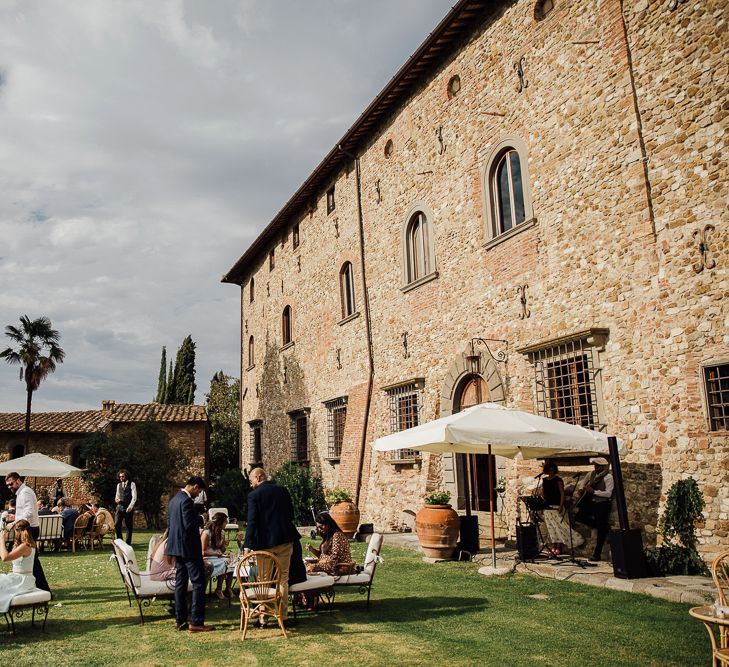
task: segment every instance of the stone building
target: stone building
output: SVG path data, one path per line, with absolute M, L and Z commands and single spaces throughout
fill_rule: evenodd
M 729 543 L 729 294 L 727 208 L 727 18 L 724 0 L 521 0 L 505 2 L 462 0 L 456 4 L 223 278 L 241 288 L 241 406 L 243 437 L 252 443 L 241 464 L 260 460 L 270 469 L 294 459 L 321 473 L 326 486 L 340 485 L 354 490 L 364 516 L 384 528 L 400 522 L 402 510 L 417 510 L 426 490 L 445 486 L 463 504 L 464 471 L 471 470 L 477 508 L 485 509 L 486 458 L 374 454 L 369 444 L 377 437 L 488 399 L 616 434 L 627 443 L 624 472 L 631 522 L 643 528 L 650 544 L 668 488 L 678 479 L 693 475 L 707 499 L 700 546 L 707 556 Z M 511 490 L 534 465 L 496 461 Z
M 32 413 L 31 418 L 31 438 L 30 451 L 39 452 L 78 467 L 85 467 L 80 443 L 92 433 L 105 432 L 109 435 L 115 434 L 143 421 L 152 420 L 159 423 L 168 435 L 170 445 L 174 450 L 185 454 L 190 459 L 190 474 L 207 474 L 208 468 L 210 427 L 205 406 L 191 405 L 128 404 L 105 399 L 101 410 L 62 412 Z M 17 458 L 26 454 L 25 447 L 25 413 L 0 413 L 0 460 Z M 64 490 L 71 499 L 86 500 L 89 492 L 84 483 L 78 478 L 64 479 Z M 51 487 L 56 480 L 39 480 L 35 489 Z

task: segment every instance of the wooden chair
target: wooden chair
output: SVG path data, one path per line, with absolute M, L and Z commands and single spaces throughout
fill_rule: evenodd
M 242 639 L 245 639 L 249 622 L 259 620 L 263 624 L 267 617 L 275 618 L 285 637 L 287 636 L 283 620 L 283 605 L 288 602 L 283 596 L 283 590 L 281 584 L 281 568 L 279 560 L 272 553 L 265 551 L 254 551 L 239 559 L 235 571 L 235 575 L 238 581 L 240 589 L 241 616 L 240 629 L 242 633 Z
M 362 571 L 358 573 L 354 574 L 339 576 L 335 577 L 335 587 L 356 586 L 360 594 L 367 593 L 367 611 L 370 607 L 370 601 L 371 589 L 376 569 L 377 564 L 382 561 L 380 553 L 384 536 L 380 533 L 373 533 L 370 539 L 367 550 Z
M 55 513 L 50 515 L 43 515 L 39 516 L 39 537 L 37 541 L 39 550 L 44 550 L 46 542 L 50 543 L 56 548 L 63 536 L 63 518 Z
M 729 606 L 728 602 L 729 598 L 729 550 L 719 554 L 712 563 L 711 568 L 711 574 L 717 588 L 719 601 L 722 606 Z M 729 628 L 725 626 L 720 626 L 720 649 L 729 649 Z
M 91 528 L 93 525 L 95 518 L 93 515 L 81 514 L 75 520 L 71 541 L 72 551 L 76 553 L 76 545 L 79 544 L 85 548 L 93 550 L 94 546 L 94 542 L 91 538 Z

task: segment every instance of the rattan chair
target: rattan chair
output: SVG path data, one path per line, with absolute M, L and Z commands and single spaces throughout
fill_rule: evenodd
M 108 510 L 100 508 L 95 517 L 94 522 L 89 531 L 89 535 L 92 545 L 98 545 L 99 549 L 103 548 L 104 536 L 108 536 L 114 539 L 114 522 L 113 518 Z
M 258 620 L 263 624 L 267 617 L 275 618 L 285 637 L 287 636 L 283 618 L 283 605 L 289 602 L 284 598 L 281 583 L 281 568 L 279 560 L 272 553 L 265 551 L 254 551 L 239 559 L 235 569 L 235 574 L 240 587 L 241 618 L 240 627 L 242 634 L 242 639 L 245 639 L 249 623 Z
M 728 602 L 729 598 L 729 550 L 719 554 L 712 563 L 711 568 L 711 573 L 717 589 L 719 602 L 723 606 L 729 606 Z M 729 628 L 725 626 L 720 626 L 720 649 L 729 649 Z M 723 657 L 724 663 L 729 663 L 729 657 Z
M 84 548 L 93 550 L 94 544 L 91 535 L 90 529 L 93 525 L 95 516 L 83 513 L 79 515 L 74 522 L 73 533 L 71 539 L 71 543 L 72 551 L 75 552 L 77 544 L 82 545 Z

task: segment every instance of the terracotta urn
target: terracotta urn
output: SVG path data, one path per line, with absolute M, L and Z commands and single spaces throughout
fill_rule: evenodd
M 442 559 L 450 559 L 458 541 L 460 526 L 459 516 L 450 504 L 426 505 L 416 515 L 416 530 L 421 546 L 427 557 Z
M 345 501 L 332 505 L 330 509 L 330 514 L 347 538 L 352 538 L 357 530 L 360 518 L 360 511 L 353 502 Z

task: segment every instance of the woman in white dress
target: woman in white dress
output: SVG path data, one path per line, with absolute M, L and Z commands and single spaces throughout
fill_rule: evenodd
M 17 595 L 35 590 L 35 578 L 33 574 L 33 564 L 35 556 L 36 544 L 31 534 L 29 522 L 23 520 L 19 520 L 14 523 L 15 539 L 12 549 L 9 553 L 6 547 L 8 539 L 8 531 L 5 527 L 0 533 L 0 557 L 3 562 L 13 561 L 12 572 L 8 574 L 0 574 L 0 613 L 6 613 L 9 609 L 12 599 Z

